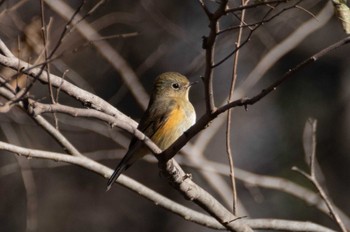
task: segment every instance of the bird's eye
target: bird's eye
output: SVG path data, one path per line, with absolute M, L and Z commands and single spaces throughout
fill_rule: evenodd
M 172 88 L 176 90 L 180 88 L 179 84 L 177 83 L 173 83 L 172 86 Z

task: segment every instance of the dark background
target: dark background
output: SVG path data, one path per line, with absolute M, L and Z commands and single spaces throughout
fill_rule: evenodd
M 349 46 L 343 46 L 295 74 L 275 91 L 247 109 L 239 108 L 233 110 L 232 125 L 232 146 L 236 167 L 256 173 L 287 178 L 314 191 L 312 186 L 307 180 L 291 170 L 291 166 L 297 166 L 304 170 L 308 170 L 303 149 L 303 130 L 308 117 L 317 118 L 317 158 L 324 177 L 320 181 L 336 205 L 346 213 L 350 214 L 350 174 L 349 170 L 350 128 Z M 5 152 L 0 152 L 0 231 L 26 231 L 28 198 L 34 205 L 34 212 L 29 212 L 37 221 L 37 231 L 213 231 L 204 227 L 188 222 L 144 199 L 137 194 L 117 185 L 109 192 L 105 194 L 106 180 L 93 173 L 75 166 L 44 160 L 30 160 Z M 108 1 L 86 18 L 103 36 L 137 32 L 137 36 L 107 40 L 122 56 L 136 73 L 146 91 L 150 93 L 154 77 L 165 71 L 175 71 L 185 74 L 192 81 L 201 81 L 191 91 L 190 97 L 199 117 L 205 112 L 204 88 L 200 78 L 204 73 L 205 60 L 201 37 L 208 34 L 208 21 L 197 1 Z M 141 117 L 143 110 L 122 81 L 118 72 L 90 44 L 74 29 L 65 39 L 57 54 L 64 54 L 59 60 L 52 63 L 52 72 L 60 76 L 66 69 L 70 70 L 66 78 L 80 87 L 90 91 L 110 102 L 125 114 L 136 120 Z M 241 88 L 242 84 L 252 70 L 267 53 L 308 20 L 316 20 L 306 10 L 316 15 L 328 1 L 302 1 L 301 5 L 305 10 L 294 8 L 277 17 L 254 32 L 248 44 L 241 49 L 238 70 L 237 89 Z M 113 168 L 124 153 L 130 136 L 119 130 L 98 122 L 58 115 L 61 131 L 81 152 Z M 243 213 L 251 218 L 274 218 L 311 221 L 337 229 L 334 223 L 324 214 L 300 200 L 282 192 L 250 186 L 238 181 L 238 196 L 247 210 Z M 244 90 L 239 97 L 254 96 L 299 62 L 346 36 L 338 20 L 333 16 L 324 26 L 309 35 L 273 64 L 257 83 Z M 63 152 L 54 140 L 17 108 L 6 114 L 0 114 L 1 129 L 0 138 L 25 147 Z M 24 31 L 33 21 L 40 20 L 40 2 L 31 0 L 16 8 L 12 8 L 18 1 L 7 0 L 0 5 L 0 35 L 2 40 L 16 52 L 18 38 L 23 42 L 26 35 Z M 152 162 L 139 161 L 126 174 L 166 196 L 187 206 L 202 211 L 197 206 L 186 200 L 160 176 L 156 164 Z M 217 105 L 221 105 L 227 96 L 232 72 L 232 57 L 214 71 L 214 92 Z M 227 164 L 225 145 L 225 122 L 205 146 L 204 154 L 208 159 Z M 46 5 L 46 21 L 53 20 L 49 34 L 53 44 L 57 40 L 66 22 Z M 237 31 L 218 37 L 216 62 L 232 51 Z M 184 166 L 185 170 L 193 174 L 194 181 L 222 200 L 217 193 L 198 172 L 196 168 Z M 247 14 L 247 22 L 257 22 L 269 7 L 252 8 Z M 42 101 L 48 101 L 47 87 L 37 83 L 31 94 Z M 238 24 L 237 18 L 229 14 L 222 22 L 223 27 Z M 84 15 L 98 2 L 88 0 L 79 14 Z M 79 107 L 75 101 L 62 94 L 59 102 Z M 30 179 L 32 192 L 28 193 L 23 183 L 22 175 Z M 31 61 L 37 56 L 34 51 L 19 56 L 24 60 Z M 65 1 L 71 8 L 77 9 L 80 1 Z M 223 179 L 229 185 L 228 175 Z M 275 11 L 287 6 L 282 4 Z M 213 125 L 201 133 L 211 130 Z M 196 145 L 196 137 L 191 142 Z

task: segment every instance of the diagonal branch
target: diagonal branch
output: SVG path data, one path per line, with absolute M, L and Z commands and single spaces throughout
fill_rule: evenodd
M 350 35 L 324 49 L 298 64 L 293 68 L 288 71 L 278 80 L 265 89 L 264 89 L 258 94 L 251 98 L 241 98 L 222 106 L 213 112 L 204 114 L 196 123 L 196 124 L 186 131 L 183 135 L 179 137 L 175 143 L 174 143 L 159 156 L 161 160 L 165 161 L 171 159 L 188 141 L 202 130 L 206 128 L 209 122 L 216 118 L 219 115 L 234 107 L 241 107 L 239 106 L 247 107 L 247 105 L 252 105 L 256 103 L 265 97 L 290 78 L 294 76 L 298 72 L 307 66 L 321 58 L 337 48 L 341 47 L 350 43 Z
M 121 174 L 117 181 L 122 185 L 137 193 L 143 197 L 172 212 L 192 222 L 215 229 L 226 229 L 222 225 L 218 223 L 216 219 L 183 206 L 161 195 L 153 190 L 146 187 L 134 180 Z M 4 150 L 23 156 L 32 158 L 47 159 L 68 163 L 79 166 L 96 173 L 107 179 L 112 174 L 112 170 L 99 163 L 84 156 L 80 157 L 72 156 L 59 153 L 38 150 L 25 148 L 13 145 L 0 141 L 0 150 Z M 245 223 L 255 229 L 269 229 L 291 231 L 327 232 L 335 232 L 332 230 L 314 223 L 287 220 L 269 219 L 240 219 Z M 230 224 L 232 224 L 239 224 L 239 221 L 235 221 Z M 245 231 L 247 230 L 240 229 L 239 231 Z
M 100 41 L 91 43 L 100 53 L 120 74 L 122 79 L 137 101 L 145 109 L 147 105 L 146 99 L 148 99 L 148 95 L 143 87 L 140 83 L 135 73 L 123 57 L 106 41 Z M 93 40 L 97 38 L 101 38 L 98 32 L 87 22 L 85 20 L 81 21 L 82 17 L 81 15 L 77 14 L 73 21 L 73 23 L 79 22 L 79 27 L 76 27 L 77 31 L 85 38 L 89 41 Z M 47 4 L 55 11 L 64 18 L 68 20 L 70 15 L 74 12 L 72 8 L 67 4 L 63 1 L 59 0 L 45 0 L 46 4 Z

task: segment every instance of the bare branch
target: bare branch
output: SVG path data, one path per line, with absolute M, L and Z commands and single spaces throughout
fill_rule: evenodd
M 185 218 L 190 221 L 203 225 L 216 229 L 222 229 L 223 227 L 213 218 L 190 209 L 183 206 L 171 200 L 148 188 L 136 181 L 124 175 L 121 175 L 117 182 L 126 187 L 158 205 L 171 211 Z M 112 170 L 86 157 L 82 156 L 80 157 L 45 151 L 36 150 L 32 149 L 24 148 L 6 143 L 0 141 L 0 150 L 4 150 L 12 152 L 19 155 L 29 157 L 42 159 L 46 159 L 73 164 L 94 172 L 104 177 L 104 178 L 108 178 L 112 174 Z
M 0 38 L 0 49 L 1 53 L 2 53 L 7 57 L 11 58 L 15 58 L 14 54 L 9 50 L 11 49 L 8 49 L 8 48 Z
M 318 181 L 316 175 L 315 167 L 316 159 L 316 130 L 317 122 L 316 120 L 308 119 L 311 120 L 312 130 L 312 141 L 311 139 L 312 144 L 312 148 L 309 155 L 310 159 L 309 168 L 310 166 L 310 174 L 309 174 L 304 171 L 303 171 L 296 167 L 293 167 L 292 170 L 296 171 L 308 179 L 316 188 L 318 192 L 324 201 L 329 210 L 329 212 L 332 217 L 337 223 L 339 227 L 343 232 L 347 232 L 347 230 L 345 226 L 337 212 L 334 207 L 333 204 Z
M 187 198 L 199 205 L 219 221 L 226 228 L 231 231 L 252 231 L 245 223 L 241 223 L 241 220 L 232 214 L 224 207 L 213 197 L 204 190 L 199 186 L 192 182 L 191 177 L 184 172 L 176 162 L 176 161 L 172 159 L 166 162 L 159 162 L 159 166 L 162 170 L 164 174 L 169 180 L 175 188 Z
M 74 156 L 83 156 L 70 142 L 63 134 L 61 134 L 59 130 L 58 130 L 53 126 L 44 118 L 42 116 L 38 115 L 38 116 L 33 117 L 34 121 L 43 128 L 57 141 L 58 141 L 61 146 L 63 146 L 64 150 L 65 150 L 70 154 Z
M 292 221 L 288 220 L 284 220 L 272 219 L 268 220 L 254 219 L 251 224 L 249 222 L 249 225 L 256 229 L 267 230 L 272 230 L 293 231 L 311 231 L 320 232 L 322 231 L 327 232 L 325 231 L 331 232 L 331 231 L 335 232 L 335 231 L 316 224 L 309 222 Z
M 223 0 L 217 9 L 214 13 L 210 13 L 206 7 L 205 7 L 203 2 L 200 2 L 207 15 L 210 22 L 209 25 L 210 31 L 208 36 L 203 38 L 203 43 L 202 47 L 206 50 L 206 60 L 205 73 L 203 79 L 205 87 L 206 107 L 207 113 L 210 113 L 216 110 L 213 89 L 213 69 L 215 49 L 215 45 L 216 41 L 217 33 L 219 29 L 219 20 L 225 13 L 226 8 L 228 0 Z
M 313 206 L 322 212 L 329 216 L 329 211 L 327 207 L 320 196 L 316 193 L 291 181 L 284 178 L 277 177 L 258 174 L 246 171 L 236 167 L 235 170 L 236 178 L 246 184 L 253 186 L 277 190 L 291 195 L 303 201 L 308 205 Z M 182 162 L 180 158 L 180 165 L 192 167 L 205 172 L 209 174 L 215 173 L 225 175 L 229 172 L 229 166 L 224 164 L 219 163 L 204 159 L 199 160 L 195 163 Z M 350 225 L 350 220 L 345 213 L 341 211 L 338 207 L 334 206 L 336 211 L 347 224 Z
M 68 153 L 74 156 L 82 156 L 82 155 L 61 133 L 61 132 L 54 127 L 45 119 L 41 116 L 39 115 L 35 115 L 31 118 L 39 125 L 53 137 Z M 9 103 L 14 101 L 11 99 L 16 99 L 16 95 L 15 95 L 9 91 L 5 90 L 7 89 L 0 88 L 0 95 L 9 99 Z M 32 102 L 32 100 L 28 100 L 27 104 L 25 106 L 22 102 L 18 104 L 25 112 L 31 116 L 33 112 L 33 108 L 31 107 L 29 102 Z
M 230 108 L 227 112 L 227 116 L 226 137 L 226 147 L 227 153 L 230 169 L 230 175 L 233 199 L 232 210 L 233 214 L 236 214 L 237 194 L 235 179 L 234 168 L 234 161 L 232 152 L 231 147 L 231 122 L 232 112 Z M 235 86 L 237 78 L 238 63 L 239 55 L 239 51 L 238 49 L 241 45 L 241 40 L 243 32 L 243 27 L 240 27 L 234 47 L 237 52 L 235 53 L 233 62 L 232 75 L 229 95 L 228 100 L 228 102 L 232 101 Z M 244 10 L 243 9 L 241 14 L 240 21 L 240 25 L 243 25 L 245 20 L 245 15 L 246 11 Z M 244 5 L 248 4 L 249 0 L 246 1 L 242 0 L 240 4 Z
M 271 4 L 275 4 L 284 3 L 291 1 L 292 0 L 272 0 L 268 1 L 255 2 L 252 4 L 244 5 L 243 3 L 241 6 L 229 9 L 226 10 L 226 14 L 229 13 L 235 12 L 237 11 L 241 11 L 246 9 L 255 8 L 261 6 L 267 6 Z
M 332 6 L 329 1 L 319 12 L 316 16 L 317 20 L 313 18 L 309 20 L 304 23 L 286 38 L 271 49 L 270 48 L 269 52 L 262 57 L 259 62 L 245 79 L 240 86 L 238 91 L 234 94 L 238 97 L 242 97 L 247 90 L 256 84 L 273 65 L 282 57 L 313 32 L 324 26 L 331 18 L 333 15 Z
M 226 228 L 221 225 L 213 218 L 185 207 L 173 201 L 146 187 L 134 180 L 123 175 L 121 175 L 117 181 L 122 185 L 128 188 L 149 200 L 164 208 L 169 210 L 183 217 L 187 220 L 215 229 L 222 229 Z M 84 156 L 80 157 L 65 155 L 65 154 L 43 151 L 25 148 L 13 145 L 0 141 L 0 150 L 4 150 L 23 156 L 42 159 L 48 159 L 61 162 L 64 162 L 80 166 L 107 178 L 112 174 L 112 170 Z M 246 223 L 254 229 L 271 229 L 291 231 L 329 232 L 334 231 L 324 227 L 313 223 L 272 219 L 240 219 L 242 220 L 231 222 L 231 224 L 239 224 L 239 221 Z M 239 231 L 246 231 L 244 230 L 236 230 Z M 191 189 L 187 189 L 188 192 Z
M 260 100 L 273 91 L 277 89 L 278 85 L 279 86 L 291 77 L 297 72 L 299 71 L 311 63 L 315 62 L 316 61 L 326 55 L 330 52 L 342 46 L 347 45 L 350 41 L 350 37 L 347 37 L 335 43 L 315 54 L 297 65 L 284 74 L 280 79 L 265 89 L 259 94 L 251 98 L 241 99 L 234 101 L 219 108 L 216 113 L 219 114 L 226 111 L 227 109 L 238 106 L 244 106 L 251 105 L 255 103 Z
M 132 93 L 135 98 L 141 106 L 145 109 L 147 105 L 146 99 L 148 99 L 148 95 L 143 87 L 139 82 L 137 76 L 120 54 L 111 46 L 107 42 L 102 40 L 103 41 L 94 42 L 92 43 L 98 50 L 105 59 L 118 71 L 119 71 L 124 82 Z M 82 17 L 78 13 L 73 22 L 74 23 L 79 22 L 79 27 L 76 28 L 79 33 L 89 41 L 101 37 L 97 31 L 85 21 L 80 21 Z M 66 3 L 60 0 L 44 0 L 50 7 L 64 18 L 67 19 L 70 17 L 67 15 L 72 15 L 73 11 Z
M 61 87 L 61 90 L 71 96 L 80 101 L 85 105 L 107 113 L 108 114 L 114 116 L 122 117 L 126 117 L 126 116 L 102 99 L 97 96 L 90 93 L 77 87 L 69 82 L 55 75 L 50 74 L 52 85 L 57 88 Z M 39 76 L 37 75 L 41 72 L 39 68 L 32 68 L 32 65 L 25 62 L 16 58 L 11 58 L 0 55 L 0 63 L 15 70 L 19 67 L 22 72 L 30 76 L 38 78 L 41 82 L 48 83 L 48 78 L 46 73 L 42 73 Z

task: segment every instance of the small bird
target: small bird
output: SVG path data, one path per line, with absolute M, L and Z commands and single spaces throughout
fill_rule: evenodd
M 188 129 L 196 122 L 196 114 L 193 106 L 189 100 L 189 88 L 196 82 L 190 83 L 186 77 L 176 72 L 166 72 L 158 76 L 155 81 L 151 97 L 147 108 L 138 126 L 138 130 L 142 131 L 145 135 L 151 139 L 160 149 L 165 150 L 183 134 Z M 124 171 L 132 165 L 137 160 L 141 158 L 149 152 L 147 148 L 143 143 L 134 136 L 131 141 L 127 152 L 115 169 L 107 184 L 107 192 L 111 187 L 112 185 L 120 175 Z

